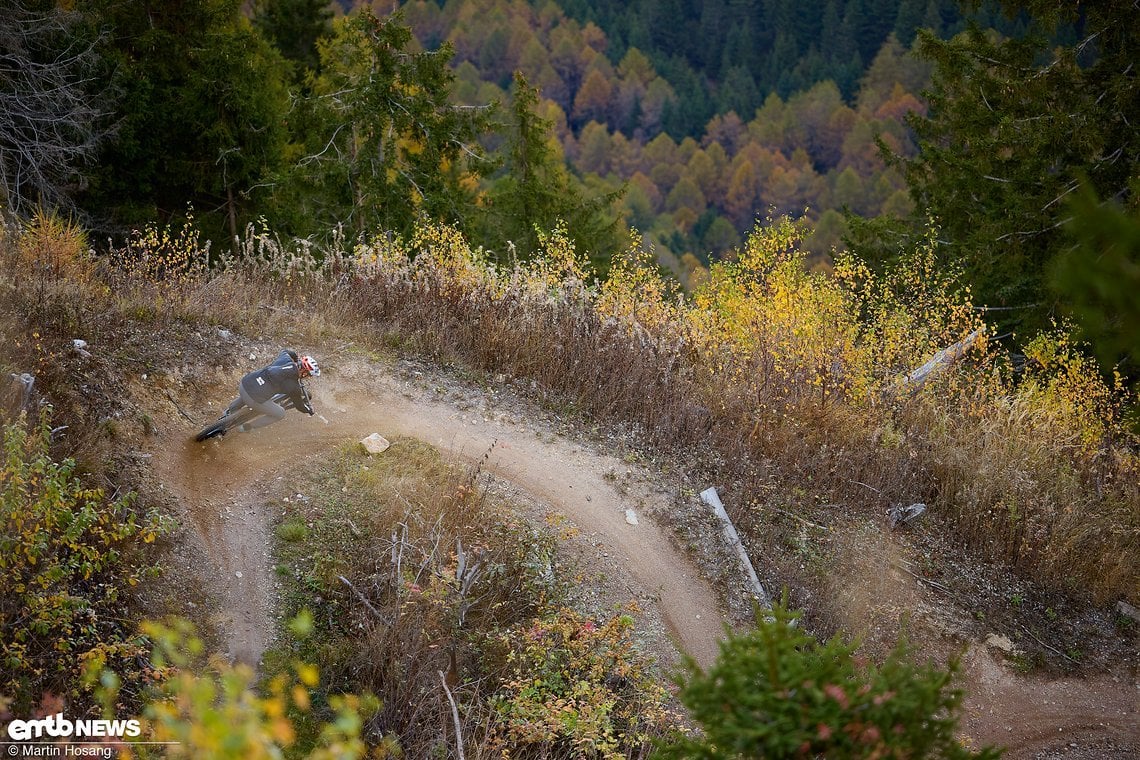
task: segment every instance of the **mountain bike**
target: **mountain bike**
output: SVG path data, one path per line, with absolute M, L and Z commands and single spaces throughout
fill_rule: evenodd
M 201 442 L 211 438 L 223 436 L 231 430 L 260 416 L 260 413 L 246 405 L 239 396 L 226 409 L 218 420 L 202 429 L 195 437 L 195 441 Z M 286 410 L 295 409 L 295 404 L 287 394 L 277 394 L 271 399 Z M 312 410 L 312 406 L 307 387 L 301 383 L 304 399 L 307 407 Z

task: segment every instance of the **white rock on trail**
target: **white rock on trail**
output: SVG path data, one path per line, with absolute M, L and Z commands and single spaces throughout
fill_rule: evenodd
M 378 454 L 383 452 L 390 447 L 390 442 L 378 433 L 373 433 L 360 441 L 360 443 L 369 454 Z

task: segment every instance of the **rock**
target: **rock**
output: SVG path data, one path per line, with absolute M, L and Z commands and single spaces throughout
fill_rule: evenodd
M 987 646 L 998 649 L 1008 654 L 1017 654 L 1018 652 L 1013 643 L 1007 636 L 990 633 L 984 642 Z
M 17 374 L 13 373 L 10 376 L 9 386 L 0 395 L 0 408 L 6 409 L 15 415 L 28 406 L 31 400 L 35 377 L 28 373 Z
M 390 448 L 390 442 L 378 433 L 373 433 L 360 441 L 360 443 L 366 451 L 368 453 L 373 455 L 381 453 Z
M 1116 607 L 1118 613 L 1121 615 L 1129 618 L 1136 622 L 1140 623 L 1140 609 L 1123 600 L 1119 600 Z
M 86 350 L 88 346 L 87 342 L 81 339 L 73 339 L 72 344 L 74 349 L 79 356 L 85 359 L 91 358 L 91 353 Z
M 625 521 L 630 525 L 635 525 L 635 526 L 639 524 L 638 519 L 634 510 L 632 509 L 625 509 Z

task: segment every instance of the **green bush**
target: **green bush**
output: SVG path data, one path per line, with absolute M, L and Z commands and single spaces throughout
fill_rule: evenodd
M 54 461 L 49 453 L 50 429 L 49 415 L 44 413 L 35 427 L 20 421 L 3 426 L 3 457 L 0 466 L 0 580 L 0 694 L 12 700 L 15 714 L 25 714 L 45 693 L 73 700 L 85 693 L 82 676 L 85 664 L 111 664 L 122 672 L 136 675 L 144 648 L 127 623 L 123 590 L 139 583 L 155 569 L 137 560 L 137 547 L 154 541 L 161 531 L 157 519 L 138 517 L 128 497 L 109 500 L 101 489 L 86 488 L 76 475 L 74 460 Z
M 834 638 L 823 644 L 793 624 L 798 615 L 779 605 L 769 613 L 757 613 L 760 623 L 751 631 L 738 635 L 730 632 L 713 667 L 706 673 L 690 659 L 679 696 L 703 730 L 703 735 L 675 734 L 668 745 L 662 747 L 662 757 L 716 760 L 747 758 L 905 758 L 996 758 L 1001 754 L 990 747 L 974 752 L 962 746 L 954 735 L 962 692 L 949 686 L 957 665 L 953 661 L 947 670 L 912 664 L 902 643 L 880 667 L 862 660 L 855 653 L 856 646 Z

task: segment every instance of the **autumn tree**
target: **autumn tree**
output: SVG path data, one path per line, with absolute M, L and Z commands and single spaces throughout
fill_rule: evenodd
M 725 202 L 728 213 L 738 229 L 747 226 L 755 219 L 757 208 L 757 191 L 758 177 L 756 168 L 750 161 L 746 160 L 735 166 L 727 189 Z
M 610 157 L 612 150 L 612 141 L 605 125 L 596 121 L 590 121 L 581 131 L 578 138 L 578 155 L 577 166 L 583 171 L 590 172 L 603 176 L 608 173 L 610 166 Z
M 586 76 L 574 100 L 572 115 L 573 122 L 579 125 L 591 120 L 607 122 L 608 108 L 613 95 L 613 85 L 599 69 L 592 69 Z

